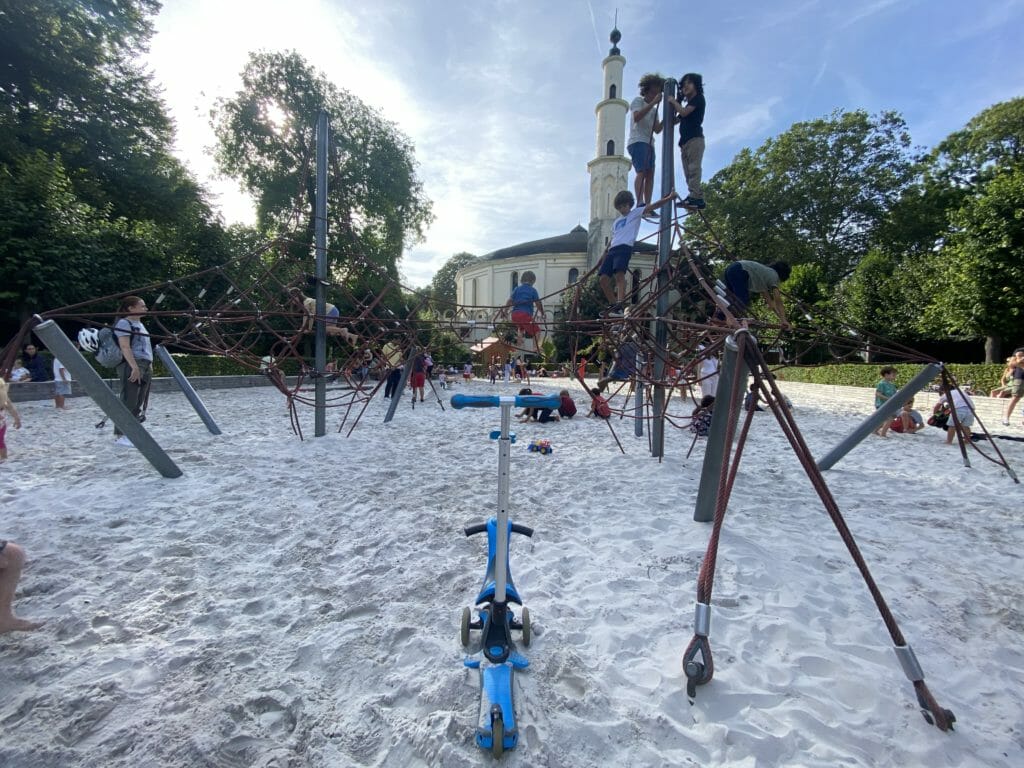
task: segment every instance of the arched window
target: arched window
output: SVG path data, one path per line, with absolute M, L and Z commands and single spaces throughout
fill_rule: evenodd
M 578 281 L 579 277 L 579 270 L 576 268 L 570 268 L 568 275 L 568 285 L 573 285 Z
M 639 300 L 639 296 L 641 280 L 641 270 L 637 269 L 632 272 L 631 289 L 630 304 L 636 304 Z
M 615 84 L 611 84 L 609 90 L 609 99 L 615 99 L 617 94 L 617 89 Z
M 513 271 L 510 276 L 511 284 L 511 290 L 515 290 L 519 283 L 519 274 L 517 271 Z
M 615 147 L 614 140 L 608 140 L 606 147 L 606 156 L 613 156 L 615 153 Z
M 469 286 L 470 290 L 469 303 L 471 305 L 477 305 L 477 278 L 471 278 Z

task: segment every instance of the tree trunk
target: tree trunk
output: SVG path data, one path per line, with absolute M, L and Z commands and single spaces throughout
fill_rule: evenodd
M 985 342 L 985 362 L 990 364 L 1003 362 L 1001 352 L 1001 336 L 987 336 Z

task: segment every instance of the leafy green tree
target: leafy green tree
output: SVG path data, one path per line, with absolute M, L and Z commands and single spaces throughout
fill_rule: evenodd
M 784 133 L 765 142 L 757 151 L 743 150 L 730 165 L 715 175 L 707 184 L 708 215 L 712 232 L 722 238 L 723 244 L 738 257 L 765 261 L 784 259 L 793 264 L 814 263 L 821 266 L 827 285 L 834 286 L 851 273 L 868 250 L 881 222 L 913 178 L 913 161 L 910 155 L 910 138 L 902 117 L 893 111 L 870 116 L 865 111 L 836 112 L 826 118 L 797 123 Z
M 455 305 L 457 298 L 456 274 L 461 269 L 477 260 L 476 256 L 467 252 L 461 252 L 450 257 L 442 267 L 437 270 L 431 282 L 431 292 L 435 307 L 439 311 L 450 308 Z
M 200 188 L 171 153 L 173 127 L 150 76 L 138 59 L 153 32 L 151 19 L 161 7 L 156 0 L 0 0 L 0 184 L 4 191 L 0 228 L 6 236 L 4 269 L 15 274 L 3 282 L 4 302 L 0 325 L 7 332 L 33 312 L 108 294 L 178 275 L 226 254 L 221 231 Z
M 919 324 L 924 332 L 973 338 L 984 337 L 986 362 L 1001 362 L 1003 339 L 1024 340 L 1024 320 L 1017 291 L 1024 273 L 1024 123 L 1024 97 L 991 106 L 977 115 L 963 129 L 950 135 L 934 149 L 926 175 L 930 187 L 941 190 L 949 204 L 947 230 L 928 260 L 928 300 Z
M 1006 338 L 1024 340 L 1024 304 L 1020 296 L 1020 286 L 1024 285 L 1024 164 L 999 174 L 986 183 L 983 192 L 973 197 L 951 216 L 953 231 L 941 251 L 934 256 L 929 287 L 934 300 L 925 307 L 921 324 L 930 330 L 968 338 L 986 337 L 986 362 L 995 363 L 1001 360 L 1001 341 Z
M 388 122 L 349 92 L 335 87 L 295 52 L 285 53 L 253 53 L 242 74 L 242 88 L 233 98 L 220 101 L 211 114 L 218 143 L 215 156 L 223 173 L 235 178 L 256 198 L 259 223 L 264 230 L 285 227 L 296 212 L 304 213 L 305 229 L 297 234 L 295 256 L 305 259 L 311 254 L 314 232 L 316 119 L 322 109 L 330 114 L 332 145 L 328 191 L 328 222 L 332 237 L 331 260 L 335 266 L 359 255 L 386 269 L 393 279 L 398 277 L 397 264 L 406 245 L 418 241 L 431 218 L 430 205 L 416 176 L 412 145 L 393 123 Z

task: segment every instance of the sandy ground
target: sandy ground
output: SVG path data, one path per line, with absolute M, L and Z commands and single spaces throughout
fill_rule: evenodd
M 134 449 L 116 448 L 90 402 L 77 398 L 63 414 L 47 403 L 23 403 L 24 429 L 7 433 L 12 459 L 0 467 L 0 536 L 21 542 L 30 557 L 15 604 L 20 616 L 48 620 L 38 633 L 0 636 L 0 766 L 476 766 L 492 760 L 472 743 L 479 686 L 458 639 L 460 610 L 475 597 L 484 573 L 484 541 L 462 536 L 461 527 L 492 515 L 495 505 L 498 410 L 402 404 L 393 423 L 382 424 L 387 401 L 374 400 L 351 437 L 335 433 L 340 413 L 330 413 L 328 437 L 300 441 L 290 433 L 284 399 L 271 389 L 203 393 L 224 434 L 212 437 L 181 395 L 154 396 L 147 425 L 185 475 L 163 480 Z M 931 690 L 957 717 L 956 732 L 944 734 L 924 722 L 864 584 L 771 414 L 757 413 L 731 501 L 718 559 L 710 637 L 716 677 L 689 702 L 679 661 L 693 634 L 695 582 L 712 526 L 692 520 L 704 445 L 670 428 L 663 462 L 654 461 L 629 420 L 612 422 L 627 452 L 621 454 L 604 423 L 584 418 L 586 397 L 574 389 L 582 413 L 570 423 L 518 425 L 512 460 L 513 519 L 536 528 L 533 540 L 514 539 L 511 571 L 534 620 L 529 669 L 516 676 L 521 745 L 502 760 L 509 766 L 1018 766 L 1024 763 L 1024 568 L 1021 563 L 1024 491 L 998 467 L 976 455 L 967 469 L 939 431 L 865 441 L 825 476 L 881 588 L 923 667 Z M 832 447 L 870 412 L 870 392 L 789 384 L 800 429 L 816 457 Z M 1017 473 L 1024 473 L 1024 442 L 998 441 Z M 555 452 L 545 457 L 526 450 L 531 438 L 548 437 Z M 474 381 L 456 390 L 475 394 L 515 390 Z M 990 421 L 996 431 L 1024 438 L 1024 430 Z M 306 435 L 313 433 L 313 411 L 301 411 Z M 534 382 L 548 392 L 568 384 Z

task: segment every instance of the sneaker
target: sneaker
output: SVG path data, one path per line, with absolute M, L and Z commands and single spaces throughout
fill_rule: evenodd
M 1007 419 L 1003 419 L 1002 421 L 1002 425 L 1005 426 L 1009 426 L 1010 424 L 1009 420 Z
M 617 303 L 608 307 L 604 314 L 608 317 L 622 317 L 624 313 L 623 305 Z
M 698 210 L 702 210 L 706 208 L 706 204 L 704 198 L 695 198 L 689 197 L 685 200 L 687 205 L 694 208 Z
M 133 444 L 127 436 L 123 435 L 115 441 L 115 445 L 123 447 L 134 447 Z

